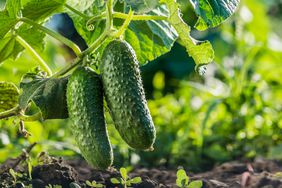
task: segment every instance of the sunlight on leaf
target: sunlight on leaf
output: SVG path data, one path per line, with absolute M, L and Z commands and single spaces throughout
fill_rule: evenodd
M 190 0 L 190 1 L 194 8 L 199 18 L 196 24 L 196 28 L 199 30 L 204 30 L 208 28 L 209 27 L 214 27 L 220 24 L 234 13 L 240 1 L 238 0 L 215 0 L 211 1 L 201 0 Z
M 168 20 L 171 25 L 173 25 L 177 32 L 179 36 L 180 44 L 187 48 L 186 49 L 188 53 L 194 60 L 197 66 L 208 64 L 212 62 L 214 58 L 214 52 L 211 44 L 207 41 L 198 41 L 192 38 L 190 35 L 191 28 L 185 23 L 181 17 L 181 16 L 178 3 L 174 0 L 161 0 L 161 2 L 165 3 L 167 6 L 170 12 L 170 16 Z

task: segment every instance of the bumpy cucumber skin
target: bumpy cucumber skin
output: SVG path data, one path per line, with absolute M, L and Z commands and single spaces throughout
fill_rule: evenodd
M 109 139 L 107 131 L 104 117 L 103 100 L 103 94 L 102 83 L 100 78 L 91 68 L 87 67 L 78 67 L 72 74 L 69 80 L 67 88 L 67 101 L 70 119 L 72 120 L 71 130 L 80 149 L 82 154 L 87 161 L 94 167 L 100 169 L 105 169 L 111 165 L 113 161 L 113 153 Z
M 155 141 L 156 133 L 152 119 L 147 105 L 138 63 L 134 50 L 132 48 L 127 42 L 119 40 L 114 40 L 108 44 L 103 53 L 102 60 L 100 68 L 105 95 L 108 107 L 116 128 L 125 142 L 133 148 L 142 150 L 153 149 L 153 145 Z

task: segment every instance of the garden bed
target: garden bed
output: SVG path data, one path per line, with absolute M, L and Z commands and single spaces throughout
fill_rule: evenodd
M 37 166 L 33 167 L 31 172 L 32 180 L 28 175 L 28 166 L 24 159 L 23 155 L 22 155 L 15 159 L 9 159 L 0 166 L 0 187 L 22 187 L 22 184 L 27 185 L 32 185 L 36 188 L 43 188 L 48 185 L 61 185 L 61 187 L 69 187 L 70 183 L 74 182 L 82 187 L 86 187 L 85 183 L 87 180 L 92 181 L 94 180 L 108 187 L 119 187 L 111 183 L 110 179 L 114 177 L 117 178 L 121 176 L 116 169 L 112 168 L 106 171 L 101 171 L 93 169 L 82 159 L 66 160 L 66 161 L 61 158 L 45 157 L 42 164 Z M 233 161 L 235 162 L 228 162 L 217 166 L 210 171 L 194 174 L 187 172 L 191 180 L 203 180 L 203 187 L 212 188 L 222 188 L 227 187 L 231 188 L 250 187 L 256 188 L 263 187 L 270 187 L 277 188 L 282 187 L 282 164 L 277 161 L 259 159 L 250 163 Z M 138 188 L 165 187 L 176 187 L 176 174 L 177 168 L 173 169 L 159 168 L 137 168 L 129 173 L 130 178 L 139 176 L 142 178 L 142 182 L 133 186 Z M 11 168 L 16 174 L 16 179 L 11 175 Z M 15 181 L 19 182 L 15 185 Z

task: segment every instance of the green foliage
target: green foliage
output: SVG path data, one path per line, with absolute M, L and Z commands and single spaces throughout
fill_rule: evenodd
M 168 21 L 171 25 L 173 25 L 177 32 L 179 36 L 180 44 L 181 44 L 186 47 L 186 49 L 188 53 L 194 60 L 197 66 L 199 66 L 207 64 L 211 62 L 214 58 L 214 52 L 211 45 L 208 41 L 201 42 L 199 41 L 195 41 L 190 35 L 191 28 L 183 21 L 181 17 L 180 10 L 178 7 L 179 5 L 173 0 L 163 0 L 160 2 L 166 3 L 167 6 L 169 10 L 170 14 Z
M 6 10 L 2 10 L 4 11 L 0 11 L 0 22 L 1 26 L 0 31 L 0 40 L 2 40 L 2 39 L 9 31 L 16 23 L 17 22 L 14 17 L 10 17 L 8 11 Z
M 140 1 L 132 0 L 125 0 L 126 5 L 131 7 L 135 12 L 142 13 L 146 13 L 152 10 L 157 7 L 158 3 L 158 0 L 138 0 Z
M 9 169 L 9 173 L 13 178 L 13 184 L 15 185 L 17 183 L 17 179 L 22 177 L 24 176 L 20 173 L 16 172 L 12 169 Z
M 66 101 L 66 90 L 68 79 L 68 77 L 63 77 L 58 79 L 56 78 L 51 79 L 47 79 L 37 74 L 43 74 L 40 72 L 35 74 L 31 73 L 25 75 L 20 85 L 23 90 L 23 92 L 19 100 L 20 108 L 25 109 L 31 99 L 40 110 L 42 115 L 42 118 L 47 119 L 63 119 L 68 118 L 68 113 Z
M 87 185 L 91 187 L 97 188 L 101 188 L 106 187 L 102 184 L 98 183 L 95 181 L 94 180 L 91 182 L 87 180 L 86 182 L 86 186 Z
M 35 21 L 39 21 L 40 22 L 45 20 L 53 14 L 61 12 L 66 1 L 67 0 L 40 0 L 42 1 L 35 0 L 31 0 L 23 6 L 23 8 L 22 13 L 24 17 L 31 19 Z
M 172 46 L 176 40 L 178 35 L 174 28 L 165 21 L 140 21 L 136 22 L 131 22 L 129 26 L 124 35 L 124 39 L 129 43 L 130 43 L 136 53 L 138 59 L 140 64 L 145 64 L 168 52 L 169 52 Z M 168 16 L 169 13 L 166 7 L 160 6 L 150 12 L 150 15 L 163 15 Z
M 62 186 L 60 185 L 55 185 L 47 184 L 49 185 L 45 186 L 45 188 L 62 188 Z
M 177 174 L 176 185 L 181 188 L 201 188 L 203 185 L 202 181 L 198 180 L 193 181 L 189 181 L 189 178 L 186 173 L 183 169 L 179 169 L 177 172 Z
M 234 13 L 236 9 L 239 4 L 239 0 L 217 0 L 213 1 L 195 0 L 190 0 L 199 18 L 197 22 L 195 27 L 199 30 L 204 30 L 208 28 L 209 27 L 214 27 L 220 24 L 227 18 Z
M 131 178 L 128 176 L 128 173 L 126 169 L 124 168 L 120 168 L 120 172 L 121 178 L 117 179 L 118 178 L 111 178 L 111 182 L 114 184 L 119 184 L 123 186 L 125 188 L 126 188 L 132 185 L 133 184 L 137 184 L 142 182 L 142 181 L 141 177 L 137 177 Z
M 270 6 L 276 6 L 276 1 L 265 1 L 245 0 L 241 5 L 236 15 L 216 29 L 200 33 L 192 30 L 192 35 L 199 39 L 206 38 L 210 39 L 214 47 L 216 65 L 207 66 L 207 76 L 200 78 L 194 75 L 189 75 L 189 80 L 178 81 L 165 71 L 172 69 L 179 73 L 182 68 L 177 67 L 177 60 L 167 59 L 160 63 L 159 74 L 154 76 L 153 99 L 149 100 L 149 106 L 158 134 L 154 152 L 148 153 L 130 150 L 114 129 L 113 124 L 108 115 L 109 131 L 116 155 L 116 165 L 130 165 L 130 163 L 145 165 L 189 165 L 192 169 L 210 168 L 213 164 L 243 157 L 252 158 L 259 155 L 281 160 L 282 141 L 281 136 L 282 119 L 281 114 L 281 78 L 282 72 L 281 65 L 281 19 L 271 15 L 275 13 Z M 33 67 L 39 65 L 24 50 L 20 57 L 18 52 L 24 49 L 15 39 L 15 33 L 25 39 L 48 63 L 54 72 L 58 71 L 64 66 L 70 64 L 68 52 L 51 39 L 46 37 L 47 46 L 43 45 L 44 33 L 26 23 L 22 23 L 15 27 L 16 23 L 14 15 L 21 16 L 18 12 L 18 5 L 13 8 L 6 8 L 0 12 L 0 58 L 3 62 L 0 66 L 0 79 L 19 84 L 21 77 Z M 66 120 L 25 122 L 25 128 L 34 135 L 26 140 L 19 136 L 11 118 L 9 121 L 0 120 L 0 162 L 9 157 L 18 155 L 22 147 L 33 141 L 41 142 L 32 155 L 42 150 L 46 150 L 53 155 L 73 156 L 79 153 L 67 128 L 71 124 Z M 175 14 L 175 22 L 170 24 L 168 20 L 148 20 L 142 21 L 132 20 L 123 37 L 134 46 L 139 58 L 143 65 L 143 60 L 153 59 L 168 51 L 178 35 L 180 44 L 189 37 L 190 28 L 183 21 L 197 22 L 190 11 L 183 15 Z M 90 46 L 100 36 L 105 26 L 105 16 L 100 20 L 93 22 L 94 30 L 90 32 L 86 25 L 89 19 L 101 14 L 105 11 L 104 1 L 93 0 L 83 3 L 73 0 L 68 0 L 68 4 L 87 17 L 76 14 L 64 6 L 66 12 L 71 15 L 77 29 Z M 169 15 L 169 6 L 162 5 L 147 13 L 151 15 Z M 195 54 L 206 52 L 198 56 L 205 59 L 202 62 L 210 61 L 211 51 L 206 49 L 196 48 Z M 209 12 L 205 24 L 211 26 L 215 26 L 211 15 L 218 11 Z M 114 29 L 119 29 L 123 19 L 114 18 Z M 181 21 L 179 33 L 171 29 L 177 21 Z M 173 93 L 166 93 L 166 89 L 169 84 L 176 86 Z M 194 8 L 201 13 L 201 6 L 205 8 L 209 0 Z M 127 39 L 133 27 L 137 27 L 132 39 Z M 29 5 L 21 1 L 27 15 Z M 120 11 L 127 16 L 127 11 L 116 7 L 114 11 Z M 159 44 L 156 48 L 144 50 L 152 46 L 153 42 Z M 158 26 L 150 31 L 152 22 Z M 173 10 L 177 10 L 178 6 L 172 2 Z M 50 9 L 41 14 L 50 15 Z M 172 62 L 168 68 L 163 65 L 168 62 Z M 54 12 L 61 11 L 61 4 Z M 40 17 L 39 23 L 48 18 Z M 31 113 L 38 111 L 31 106 Z M 101 6 L 92 6 L 93 2 L 97 5 L 101 2 Z M 208 10 L 213 10 L 215 6 L 210 6 Z M 185 7 L 189 7 L 189 3 L 185 2 Z M 17 1 L 6 1 L 13 4 Z M 200 19 L 205 20 L 203 13 Z M 159 28 L 159 24 L 167 26 Z M 134 155 L 137 161 L 133 162 Z M 140 40 L 142 45 L 138 46 Z M 36 37 L 31 36 L 36 33 Z
M 12 83 L 8 82 L 0 82 L 0 104 L 1 104 L 0 108 L 0 112 L 2 112 L 11 109 L 16 106 L 18 102 L 19 92 L 18 88 Z

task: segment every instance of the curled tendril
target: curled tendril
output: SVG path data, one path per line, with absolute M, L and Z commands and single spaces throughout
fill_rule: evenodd
M 86 26 L 87 30 L 89 31 L 93 31 L 95 28 L 96 27 L 92 24 L 87 23 Z

